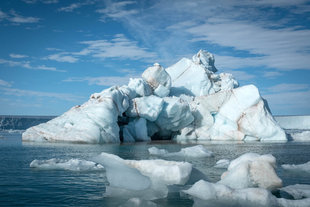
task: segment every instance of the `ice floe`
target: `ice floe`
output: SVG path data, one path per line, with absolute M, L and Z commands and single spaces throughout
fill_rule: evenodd
M 161 160 L 126 160 L 112 154 L 102 153 L 93 159 L 95 162 L 99 163 L 105 167 L 109 185 L 106 189 L 106 195 L 113 197 L 126 197 L 124 198 L 138 197 L 145 200 L 150 200 L 167 197 L 168 192 L 167 185 L 179 184 L 182 185 L 188 181 L 192 170 L 192 164 L 185 162 L 180 162 Z
M 310 198 L 310 185 L 302 184 L 294 184 L 296 185 L 292 185 L 281 188 L 281 190 L 286 192 L 294 197 L 294 199 Z
M 214 167 L 217 168 L 223 168 L 227 169 L 230 163 L 231 162 L 227 159 L 220 159 L 222 160 L 218 160 L 215 165 Z
M 195 146 L 183 148 L 180 151 L 176 152 L 170 152 L 170 154 L 167 150 L 163 149 L 159 149 L 155 147 L 152 147 L 148 149 L 150 155 L 170 156 L 175 156 L 192 157 L 196 158 L 209 157 L 213 155 L 213 153 L 212 152 L 208 150 L 202 145 L 197 145 Z
M 30 163 L 30 167 L 42 170 L 60 170 L 79 171 L 88 171 L 99 170 L 103 170 L 104 168 L 103 166 L 94 162 L 85 160 L 77 159 L 71 159 L 67 160 L 63 159 L 51 158 L 53 159 L 43 160 L 34 160 Z
M 242 155 L 236 159 L 231 161 L 228 167 L 228 171 L 224 172 L 221 177 L 221 179 L 218 183 L 224 184 L 232 188 L 239 189 L 257 187 L 265 188 L 269 190 L 274 190 L 282 186 L 282 181 L 277 175 L 274 170 L 275 166 L 276 160 L 271 154 L 265 155 L 261 155 L 254 153 L 247 153 Z
M 306 173 L 310 173 L 310 161 L 306 162 L 308 163 L 298 164 L 285 164 L 281 165 L 283 169 L 290 171 L 297 172 Z
M 182 192 L 189 195 L 193 198 L 195 202 L 194 207 L 211 206 L 242 206 L 246 207 L 250 206 L 254 206 L 267 207 L 265 206 L 291 207 L 295 206 L 302 207 L 309 207 L 310 199 L 294 200 L 290 200 L 282 198 L 277 198 L 274 196 L 267 190 L 263 188 L 252 188 L 234 189 L 230 187 L 223 184 L 217 184 L 211 183 L 203 180 L 199 180 L 201 181 L 196 182 L 192 187 L 187 190 L 183 190 Z

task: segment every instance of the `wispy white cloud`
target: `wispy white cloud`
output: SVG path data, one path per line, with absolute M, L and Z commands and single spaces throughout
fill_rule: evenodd
M 270 92 L 276 93 L 279 92 L 286 92 L 299 91 L 310 90 L 310 85 L 308 84 L 297 84 L 281 83 L 283 84 L 278 84 L 268 88 L 267 90 Z
M 54 67 L 50 67 L 43 65 L 35 66 L 31 65 L 30 61 L 14 61 L 2 59 L 0 59 L 0 64 L 5 64 L 11 67 L 20 67 L 33 70 L 43 70 L 47 71 L 62 72 L 66 72 L 65 70 L 61 70 L 57 69 Z
M 139 47 L 137 42 L 130 40 L 127 38 L 122 34 L 117 34 L 119 35 L 115 35 L 113 39 L 109 40 L 98 40 L 84 41 L 80 43 L 88 46 L 85 48 L 81 51 L 80 50 L 80 55 L 92 55 L 93 57 L 105 59 L 106 58 L 110 58 L 131 59 L 135 59 L 133 60 L 148 58 L 155 58 L 156 54 L 153 52 L 149 52 L 146 48 L 140 47 Z
M 12 84 L 8 82 L 1 79 L 0 80 L 0 86 L 11 87 Z
M 111 18 L 115 19 L 122 18 L 138 13 L 138 10 L 136 9 L 128 9 L 127 6 L 132 5 L 138 3 L 134 1 L 121 1 L 119 2 L 106 2 L 107 4 L 105 8 L 97 10 L 98 14 L 99 13 L 104 15 L 101 17 L 102 22 L 103 20 L 104 22 L 106 18 Z
M 85 0 L 87 1 L 73 3 L 67 6 L 59 8 L 58 11 L 63 12 L 72 12 L 77 9 L 82 7 L 83 6 L 87 5 L 91 5 L 95 3 L 95 1 L 93 0 Z
M 25 55 L 12 53 L 8 55 L 12 58 L 18 58 L 16 59 L 22 58 L 26 58 L 29 56 Z
M 21 0 L 24 2 L 28 4 L 34 4 L 40 2 L 46 4 L 55 4 L 59 2 L 58 0 Z
M 275 78 L 279 76 L 282 76 L 283 74 L 283 73 L 276 71 L 267 71 L 263 73 L 263 76 L 267 78 L 272 78 L 270 79 Z
M 65 52 L 60 52 L 62 53 L 58 53 L 50 55 L 44 58 L 44 59 L 53 60 L 59 62 L 63 62 L 74 63 L 78 61 L 78 58 L 77 58 L 73 56 L 69 53 Z
M 227 71 L 223 71 L 226 72 L 231 73 L 234 77 L 236 80 L 241 81 L 247 81 L 255 78 L 255 75 L 252 74 L 244 71 L 233 70 L 229 70 Z
M 18 89 L 14 88 L 0 87 L 0 91 L 2 91 L 2 93 L 6 95 L 21 96 L 28 96 L 41 97 L 45 97 L 54 98 L 62 100 L 76 102 L 76 101 L 80 101 L 83 97 L 71 94 L 65 93 L 44 92 L 41 91 L 27 90 Z
M 40 18 L 34 17 L 27 17 L 20 15 L 16 12 L 13 9 L 11 12 L 11 15 L 6 18 L 11 22 L 19 24 L 24 23 L 36 23 L 40 21 Z

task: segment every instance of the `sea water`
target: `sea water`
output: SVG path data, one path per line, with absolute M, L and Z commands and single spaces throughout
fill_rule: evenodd
M 204 173 L 210 182 L 215 182 L 219 180 L 221 175 L 226 169 L 213 168 L 217 160 L 224 159 L 233 159 L 247 152 L 255 152 L 261 154 L 272 153 L 277 159 L 277 173 L 283 181 L 283 186 L 295 184 L 310 184 L 310 174 L 300 174 L 296 175 L 282 169 L 280 164 L 301 164 L 310 161 L 310 143 L 291 142 L 287 143 L 262 143 L 258 142 L 248 143 L 239 143 L 235 142 L 225 143 L 201 142 L 197 143 L 185 143 L 181 144 L 170 141 L 128 144 L 109 144 L 99 145 L 77 144 L 26 143 L 21 141 L 21 131 L 0 131 L 0 206 L 117 206 L 127 201 L 120 198 L 110 198 L 105 196 L 105 188 L 108 184 L 104 170 L 86 171 L 50 170 L 42 170 L 30 167 L 30 163 L 34 160 L 47 160 L 53 158 L 58 158 L 68 160 L 74 158 L 85 160 L 89 160 L 102 152 L 113 153 L 125 159 L 153 159 L 161 157 L 149 156 L 148 149 L 153 146 L 173 152 L 179 151 L 183 147 L 193 146 L 197 144 L 203 144 L 206 148 L 214 153 L 213 157 L 200 158 L 170 157 L 172 156 L 161 158 L 178 161 L 186 161 L 192 163 L 194 167 Z M 188 198 L 180 196 L 179 191 L 175 188 L 169 193 L 167 198 L 152 201 L 160 206 L 193 206 L 193 201 Z M 185 189 L 190 186 L 184 186 Z

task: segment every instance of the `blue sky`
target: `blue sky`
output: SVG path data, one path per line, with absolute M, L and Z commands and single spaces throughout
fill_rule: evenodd
M 187 1 L 183 0 L 125 1 L 87 0 L 82 1 L 58 0 L 11 0 L 9 1 L 0 1 L 0 114 L 23 115 L 59 115 L 76 105 L 86 102 L 92 93 L 100 91 L 110 86 L 126 84 L 130 77 L 137 77 L 149 66 L 157 61 L 166 68 L 183 57 L 192 57 L 200 48 L 214 53 L 219 72 L 231 72 L 241 85 L 254 84 L 258 87 L 263 97 L 267 99 L 274 115 L 310 114 L 310 1 L 300 0 L 255 0 L 251 1 L 233 0 L 205 0 Z

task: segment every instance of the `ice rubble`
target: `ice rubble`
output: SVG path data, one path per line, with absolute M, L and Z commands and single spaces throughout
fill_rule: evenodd
M 282 181 L 277 176 L 274 170 L 276 159 L 271 155 L 261 155 L 254 153 L 246 153 L 235 159 L 230 162 L 227 172 L 223 173 L 221 180 L 216 183 L 211 183 L 204 180 L 200 180 L 197 182 L 187 190 L 182 190 L 181 194 L 190 195 L 194 200 L 194 206 L 217 206 L 278 206 L 289 207 L 296 206 L 300 207 L 309 206 L 310 201 L 309 196 L 309 185 L 304 185 L 288 186 L 279 190 L 286 191 L 297 199 L 306 198 L 299 200 L 290 200 L 282 198 L 277 198 L 270 192 L 282 186 Z M 227 163 L 226 160 L 221 160 L 222 163 Z
M 157 159 L 158 160 L 125 160 L 115 155 L 106 153 L 102 153 L 93 159 L 95 162 L 99 163 L 105 167 L 107 177 L 109 184 L 106 189 L 106 196 L 127 198 L 138 197 L 144 200 L 152 200 L 166 197 L 168 193 L 167 185 L 184 185 L 188 180 L 192 170 L 192 166 L 190 163 L 184 162 L 169 161 Z
M 197 145 L 195 146 L 183 148 L 179 151 L 177 152 L 173 152 L 169 153 L 167 150 L 163 149 L 159 149 L 155 147 L 152 147 L 148 149 L 150 155 L 167 156 L 178 156 L 189 157 L 200 158 L 205 157 L 209 157 L 213 155 L 213 153 L 205 148 L 205 147 L 201 145 Z
M 310 198 L 298 200 L 290 200 L 282 198 L 277 198 L 274 196 L 267 190 L 263 188 L 252 188 L 234 189 L 230 187 L 223 184 L 215 183 L 217 184 L 211 183 L 203 180 L 199 180 L 201 181 L 196 182 L 192 187 L 187 190 L 183 190 L 183 193 L 187 194 L 193 197 L 195 202 L 194 207 L 206 206 L 206 202 L 210 206 L 253 206 L 268 207 L 266 206 L 289 207 L 297 206 L 300 207 L 308 207 L 310 202 Z
M 310 173 L 310 161 L 306 162 L 308 163 L 298 164 L 299 165 L 291 164 L 285 164 L 281 165 L 283 169 L 288 170 L 294 172 L 306 173 Z
M 286 135 L 283 130 L 279 127 L 266 107 L 265 102 L 261 97 L 257 88 L 253 85 L 238 87 L 238 83 L 231 74 L 225 73 L 218 74 L 214 64 L 215 60 L 211 53 L 201 50 L 191 59 L 184 58 L 172 66 L 165 69 L 157 63 L 143 71 L 142 78 L 130 79 L 128 85 L 112 87 L 92 95 L 88 101 L 82 105 L 74 107 L 62 115 L 48 122 L 27 129 L 22 136 L 24 141 L 44 141 L 55 142 L 60 141 L 84 143 L 95 143 L 147 141 L 154 139 L 170 139 L 174 138 L 180 140 L 189 139 L 263 141 L 287 141 Z
M 30 163 L 30 167 L 42 170 L 60 170 L 79 171 L 88 171 L 103 170 L 104 168 L 103 166 L 94 162 L 85 160 L 77 159 L 72 159 L 66 160 L 62 159 L 52 158 L 53 159 L 45 160 L 34 160 Z
M 281 188 L 281 190 L 286 192 L 294 197 L 294 199 L 310 198 L 310 185 L 302 184 L 294 184 L 296 185 L 292 185 Z

